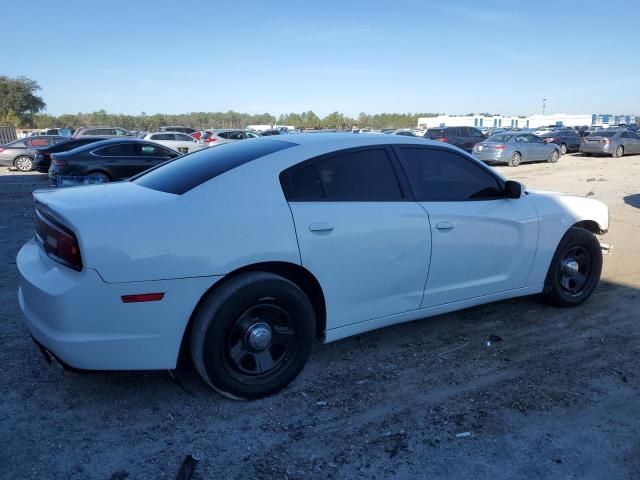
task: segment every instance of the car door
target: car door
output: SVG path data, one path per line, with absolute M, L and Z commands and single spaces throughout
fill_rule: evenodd
M 629 142 L 632 150 L 628 153 L 632 153 L 636 154 L 640 153 L 640 137 L 637 133 L 633 132 L 628 132 Z
M 534 161 L 547 160 L 553 148 L 550 144 L 546 144 L 541 138 L 531 134 L 523 135 L 522 136 L 527 138 L 523 142 L 523 148 L 527 149 L 529 153 L 529 157 L 526 161 Z
M 292 212 L 299 244 L 302 265 L 318 279 L 325 297 L 329 329 L 418 309 L 421 303 L 430 255 L 430 233 L 428 216 L 420 206 L 410 198 L 405 180 L 404 189 L 397 162 L 390 157 L 391 150 L 383 146 L 346 150 L 303 162 L 281 173 L 281 182 Z
M 137 170 L 140 160 L 140 155 L 135 143 L 131 142 L 113 144 L 93 151 L 90 154 L 94 158 L 92 162 L 91 169 L 106 171 L 113 181 L 131 177 L 140 170 Z
M 469 148 L 465 149 L 468 151 L 472 151 L 474 146 L 478 143 L 486 139 L 486 136 L 479 130 L 475 128 L 470 127 L 468 128 L 469 134 Z
M 481 163 L 459 153 L 434 147 L 402 146 L 397 149 L 401 164 L 406 174 L 414 197 L 429 215 L 431 234 L 431 259 L 422 308 L 479 297 L 524 287 L 536 252 L 538 232 L 538 217 L 531 200 L 525 195 L 518 199 L 505 198 L 503 181 Z
M 175 133 L 176 146 L 175 150 L 179 151 L 181 153 L 189 153 L 194 151 L 198 149 L 199 145 L 195 139 L 189 135 L 182 133 Z

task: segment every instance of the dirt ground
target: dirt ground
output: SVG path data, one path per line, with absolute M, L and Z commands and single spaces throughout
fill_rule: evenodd
M 16 253 L 33 232 L 31 191 L 46 185 L 44 175 L 2 171 L 0 178 L 0 339 L 0 479 L 174 479 L 186 454 L 201 456 L 194 478 L 363 478 L 519 478 L 640 479 L 640 155 L 614 159 L 566 155 L 556 164 L 530 164 L 499 170 L 533 188 L 589 195 L 608 204 L 611 215 L 610 233 L 603 238 L 615 247 L 605 259 L 603 281 L 587 304 L 574 309 L 553 309 L 528 298 L 506 301 L 384 329 L 327 345 L 318 345 L 302 375 L 284 392 L 258 402 L 230 402 L 205 388 L 193 371 L 178 371 L 186 392 L 163 373 L 74 374 L 46 364 L 23 328 L 17 301 Z

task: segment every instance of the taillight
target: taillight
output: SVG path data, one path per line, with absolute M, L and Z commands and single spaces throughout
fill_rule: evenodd
M 553 143 L 555 139 L 553 138 L 545 138 L 542 140 L 546 143 Z
M 36 224 L 36 237 L 48 256 L 59 263 L 77 271 L 82 271 L 82 263 L 78 241 L 74 233 L 51 217 L 36 208 L 35 220 Z
M 5 149 L 0 147 L 0 153 L 4 151 L 5 151 Z
M 503 150 L 507 147 L 504 145 L 499 145 L 494 147 L 497 150 Z
M 600 139 L 600 143 L 609 144 L 610 142 L 609 138 L 605 138 L 601 140 Z
M 207 140 L 207 142 L 215 142 L 217 139 L 214 137 L 209 137 Z
M 438 138 L 437 140 L 443 142 L 448 142 L 448 137 L 440 137 L 442 138 Z
M 56 157 L 57 156 L 53 155 L 51 157 L 54 165 L 58 166 L 62 166 L 66 165 L 66 161 L 61 159 L 56 158 Z

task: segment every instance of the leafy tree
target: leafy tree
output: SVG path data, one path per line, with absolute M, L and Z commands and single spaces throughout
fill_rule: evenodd
M 37 82 L 23 76 L 15 78 L 4 76 L 0 76 L 0 123 L 11 123 L 15 126 L 21 126 L 29 120 L 32 116 L 45 108 L 45 104 L 41 97 L 34 94 L 41 89 Z

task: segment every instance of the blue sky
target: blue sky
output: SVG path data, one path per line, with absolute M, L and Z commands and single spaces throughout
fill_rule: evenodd
M 547 113 L 586 113 L 603 112 L 640 113 L 640 1 L 620 0 L 610 9 L 604 1 L 565 0 L 525 2 L 505 1 L 301 1 L 185 2 L 157 0 L 57 1 L 11 1 L 3 6 L 3 26 L 23 24 L 22 34 L 4 36 L 0 59 L 0 73 L 13 76 L 24 75 L 39 81 L 49 114 L 87 112 L 104 109 L 111 113 L 180 113 L 192 111 L 234 111 L 275 114 L 313 110 L 321 116 L 335 110 L 351 115 L 381 112 L 418 112 L 530 114 L 540 113 L 542 97 L 548 97 Z

